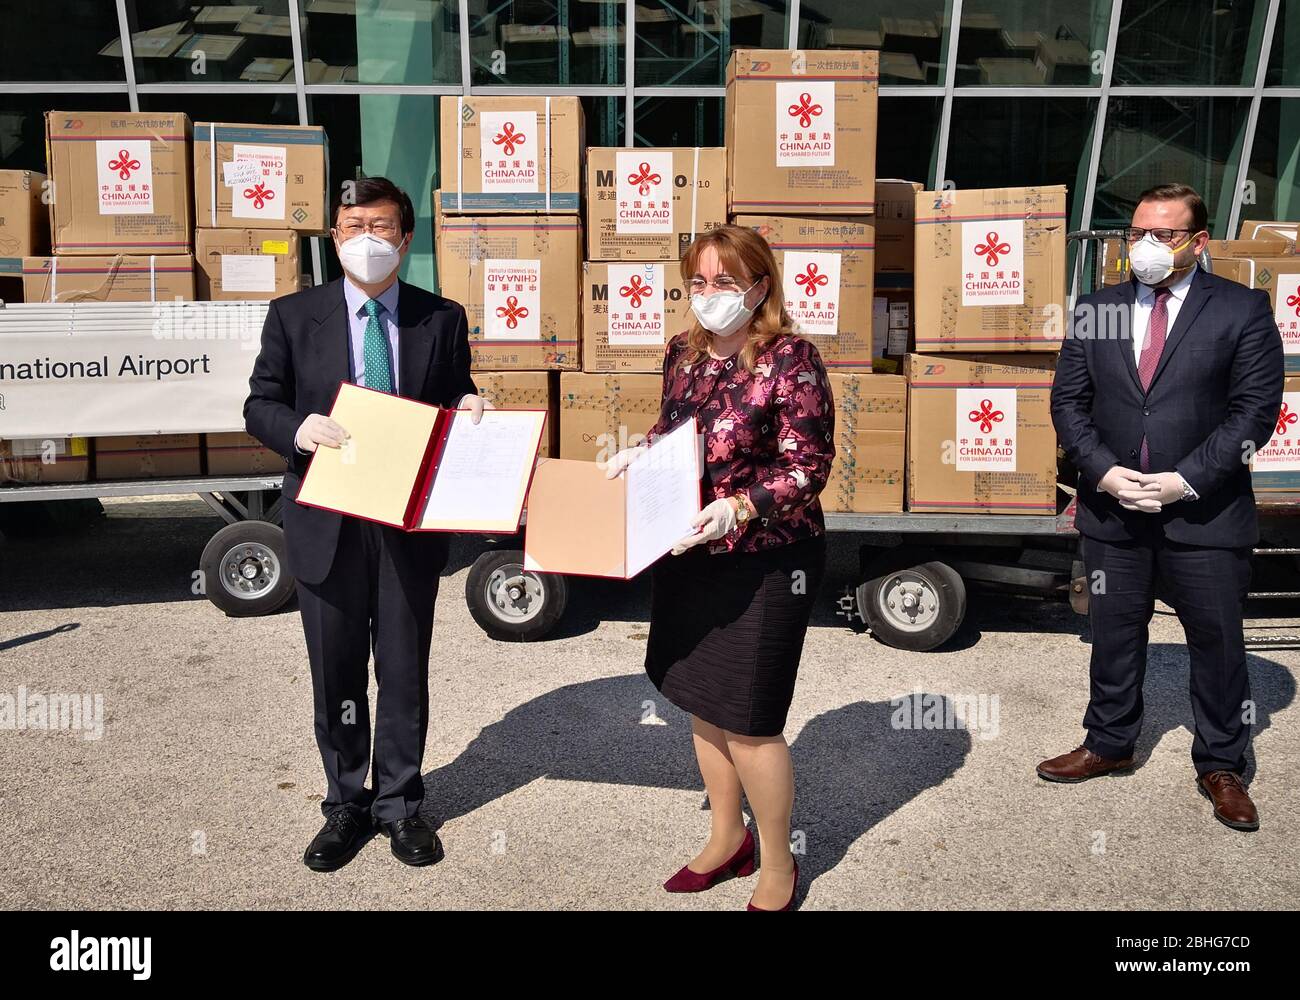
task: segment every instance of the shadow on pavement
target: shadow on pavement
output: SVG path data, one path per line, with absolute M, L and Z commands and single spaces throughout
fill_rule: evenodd
M 498 722 L 484 728 L 454 761 L 425 775 L 425 810 L 435 828 L 542 778 L 704 792 L 690 740 L 689 716 L 669 704 L 643 675 L 636 674 L 566 685 L 518 706 Z M 947 713 L 948 699 L 908 692 L 896 705 L 889 702 L 855 702 L 810 719 L 790 747 L 798 785 L 792 827 L 806 838 L 807 852 L 800 860 L 803 886 L 838 865 L 852 844 L 874 825 L 932 786 L 938 785 L 957 771 L 971 748 L 971 733 L 963 729 L 917 731 L 893 727 L 891 718 L 902 706 L 911 720 L 911 698 L 931 698 Z M 644 724 L 640 721 L 650 708 L 668 725 Z M 665 858 L 665 871 L 672 870 L 677 859 Z

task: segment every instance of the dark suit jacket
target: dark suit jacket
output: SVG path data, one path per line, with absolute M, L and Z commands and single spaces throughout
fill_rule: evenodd
M 1083 535 L 1114 541 L 1141 537 L 1158 524 L 1170 541 L 1214 547 L 1251 546 L 1258 541 L 1258 525 L 1248 460 L 1254 450 L 1268 444 L 1277 420 L 1282 399 L 1284 372 L 1283 347 L 1267 294 L 1197 269 L 1167 340 L 1149 390 L 1142 391 L 1133 350 L 1132 311 L 1136 290 L 1132 280 L 1079 298 L 1058 361 L 1051 398 L 1053 421 L 1061 444 L 1079 472 L 1077 528 Z M 1178 471 L 1201 498 L 1170 503 L 1158 515 L 1123 509 L 1116 499 L 1096 488 L 1102 476 L 1115 465 L 1138 470 L 1140 443 L 1147 435 L 1151 472 Z
M 286 459 L 288 465 L 283 484 L 287 571 L 306 584 L 323 581 L 332 563 L 343 515 L 294 502 L 310 457 L 298 454 L 294 446 L 295 433 L 309 413 L 328 414 L 340 383 L 350 378 L 349 328 L 342 278 L 333 282 L 272 300 L 262 334 L 260 352 L 253 369 L 244 412 L 247 432 Z M 439 406 L 452 406 L 462 394 L 478 392 L 471 378 L 466 314 L 462 305 L 401 281 L 397 309 L 398 341 L 397 394 Z M 412 533 L 404 542 L 433 549 L 446 544 L 446 538 L 436 533 Z

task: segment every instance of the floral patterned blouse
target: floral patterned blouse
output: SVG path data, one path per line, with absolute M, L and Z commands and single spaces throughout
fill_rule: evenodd
M 677 358 L 687 348 L 685 332 L 670 339 L 665 353 L 663 398 L 659 419 L 647 434 L 647 444 L 696 415 L 705 437 L 704 503 L 744 492 L 758 515 L 742 528 L 706 546 L 711 553 L 763 550 L 825 533 L 824 517 L 818 496 L 828 479 L 834 455 L 834 405 L 829 381 L 817 348 L 808 340 L 794 335 L 781 336 L 756 361 L 754 374 L 747 372 L 736 357 L 721 360 L 710 358 L 674 370 Z

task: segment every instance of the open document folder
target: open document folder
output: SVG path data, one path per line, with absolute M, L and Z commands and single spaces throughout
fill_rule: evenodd
M 411 531 L 517 532 L 529 483 L 535 467 L 546 415 L 544 410 L 486 410 L 476 426 L 469 411 L 444 409 L 396 395 L 342 382 L 329 415 L 350 434 L 342 448 L 319 447 L 314 451 L 296 501 Z
M 689 421 L 658 440 L 618 477 L 607 480 L 605 471 L 595 463 L 569 460 L 543 459 L 538 466 L 529 494 L 525 547 L 525 568 L 532 571 L 630 579 L 649 566 L 694 530 L 691 522 L 701 511 L 701 459 L 694 421 Z

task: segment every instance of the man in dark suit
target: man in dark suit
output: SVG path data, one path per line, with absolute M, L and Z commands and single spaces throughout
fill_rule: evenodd
M 448 557 L 448 537 L 441 533 L 413 533 L 294 502 L 312 452 L 319 446 L 340 447 L 348 432 L 327 416 L 341 381 L 348 381 L 440 406 L 470 408 L 477 423 L 485 406 L 471 378 L 466 313 L 460 305 L 397 279 L 397 266 L 408 250 L 415 220 L 411 198 L 384 177 L 345 182 L 334 207 L 332 236 L 346 277 L 271 302 L 244 409 L 247 431 L 287 460 L 282 504 L 288 572 L 295 576 L 313 683 L 316 738 L 326 774 L 325 825 L 306 850 L 303 863 L 315 871 L 333 871 L 349 862 L 376 828 L 390 837 L 392 853 L 411 866 L 434 863 L 440 854 L 437 838 L 417 814 L 424 794 L 421 772 L 428 722 L 428 664 L 438 579 Z M 372 648 L 377 686 L 373 762 L 367 692 Z M 373 771 L 373 789 L 365 787 L 368 767 Z
M 1242 780 L 1252 718 L 1242 621 L 1250 577 L 1251 549 L 1259 537 L 1249 460 L 1271 437 L 1281 405 L 1284 374 L 1283 347 L 1267 294 L 1212 275 L 1195 265 L 1208 240 L 1206 206 L 1194 190 L 1183 185 L 1161 185 L 1142 194 L 1128 233 L 1133 280 L 1080 298 L 1058 360 L 1051 401 L 1054 426 L 1068 457 L 1079 470 L 1077 526 L 1090 589 L 1091 689 L 1082 747 L 1038 765 L 1041 778 L 1072 783 L 1130 767 L 1142 720 L 1148 634 L 1157 580 L 1184 627 L 1189 654 L 1194 730 L 1192 754 L 1199 789 L 1212 803 L 1215 817 L 1234 829 L 1258 829 L 1258 814 Z

